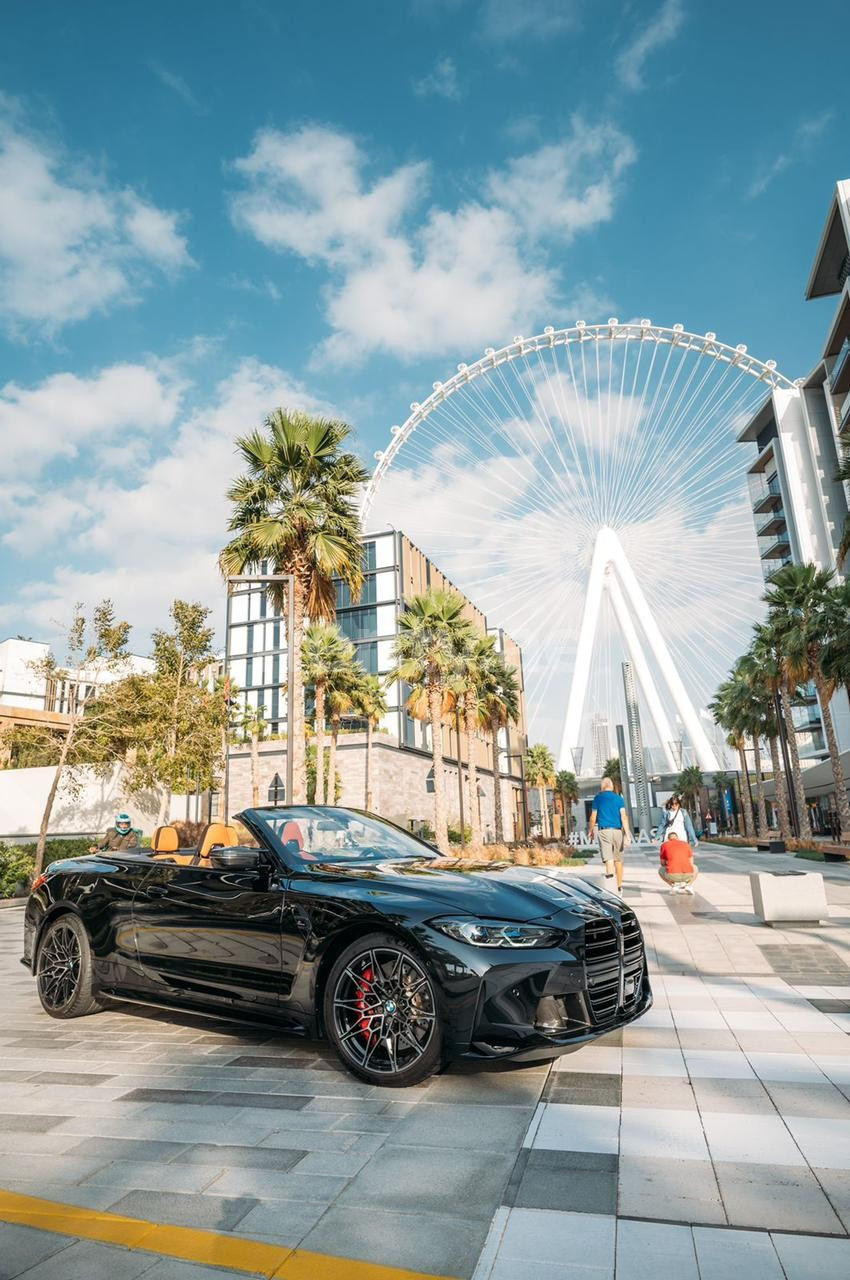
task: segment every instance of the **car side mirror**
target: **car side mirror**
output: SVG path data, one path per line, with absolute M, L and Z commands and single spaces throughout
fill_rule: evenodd
M 210 852 L 209 859 L 212 866 L 219 869 L 227 870 L 258 871 L 260 866 L 260 853 L 256 849 L 244 847 L 222 847 L 215 848 Z

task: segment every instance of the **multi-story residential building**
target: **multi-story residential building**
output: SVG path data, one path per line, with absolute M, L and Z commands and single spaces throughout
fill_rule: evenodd
M 593 769 L 595 775 L 600 776 L 603 772 L 606 761 L 611 757 L 611 751 L 608 717 L 600 713 L 594 713 L 591 722 L 591 740 L 593 759 Z
M 338 581 L 336 623 L 354 645 L 363 668 L 386 679 L 393 666 L 393 646 L 406 600 L 432 586 L 456 587 L 403 532 L 389 529 L 363 537 L 364 584 L 358 600 L 353 600 L 345 584 Z M 262 585 L 238 584 L 230 598 L 229 671 L 241 701 L 262 709 L 270 738 L 261 744 L 262 799 L 282 799 L 281 780 L 285 775 L 286 681 L 286 642 L 284 620 L 274 610 Z M 437 784 L 432 772 L 430 726 L 412 716 L 407 708 L 408 688 L 397 681 L 387 684 L 387 712 L 374 739 L 373 808 L 384 816 L 403 823 L 428 820 L 430 808 L 429 795 Z M 500 780 L 508 837 L 523 833 L 522 759 L 526 746 L 525 706 L 522 696 L 520 722 L 500 735 Z M 356 720 L 350 719 L 338 745 L 337 766 L 342 786 L 340 803 L 362 806 L 364 802 L 365 736 Z M 444 784 L 450 820 L 459 821 L 458 736 L 454 725 L 443 727 Z M 493 774 L 489 743 L 483 734 L 475 743 L 482 825 L 485 832 L 493 828 Z M 481 633 L 496 634 L 498 647 L 516 670 L 522 687 L 522 658 L 517 644 L 504 632 L 491 625 L 481 610 L 464 595 L 466 616 Z M 248 752 L 235 747 L 230 754 L 230 808 L 232 813 L 251 801 Z M 460 751 L 462 765 L 467 763 L 462 739 Z M 464 806 L 470 799 L 464 787 Z
M 739 434 L 738 440 L 755 447 L 755 457 L 747 471 L 759 551 L 765 579 L 788 563 L 811 563 L 842 572 L 836 557 L 848 511 L 849 488 L 835 478 L 843 443 L 850 441 L 850 179 L 837 183 L 806 291 L 807 299 L 836 294 L 838 301 L 821 358 L 807 377 L 798 381 L 796 389 L 775 389 Z M 813 765 L 828 755 L 815 688 L 809 686 L 794 711 L 801 759 Z M 841 750 L 850 752 L 850 706 L 845 690 L 839 690 L 830 703 Z

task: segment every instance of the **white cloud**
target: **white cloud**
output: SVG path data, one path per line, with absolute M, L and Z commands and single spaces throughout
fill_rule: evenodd
M 807 158 L 811 148 L 823 134 L 831 123 L 834 113 L 830 109 L 816 116 L 804 118 L 795 129 L 786 148 L 781 151 L 770 161 L 761 165 L 746 194 L 748 199 L 754 199 L 761 195 L 773 181 L 789 168 Z
M 413 91 L 419 97 L 436 96 L 452 101 L 459 101 L 461 94 L 456 65 L 450 57 L 446 56 L 438 59 L 430 72 L 420 79 L 413 82 Z
M 618 180 L 635 155 L 631 141 L 610 125 L 591 126 L 576 118 L 566 139 L 513 160 L 505 170 L 485 176 L 479 194 L 452 210 L 433 207 L 420 211 L 430 177 L 426 163 L 408 163 L 370 183 L 367 158 L 352 138 L 324 127 L 308 126 L 288 134 L 266 129 L 257 135 L 250 154 L 235 163 L 248 186 L 232 200 L 233 219 L 271 249 L 292 252 L 329 270 L 331 279 L 325 294 L 327 315 L 333 329 L 323 354 L 351 363 L 375 351 L 407 358 L 501 344 L 518 330 L 541 324 L 562 293 L 560 273 L 548 260 L 545 240 L 566 240 L 611 218 Z
M 684 13 L 681 0 L 665 0 L 654 16 L 648 20 L 641 10 L 641 31 L 619 54 L 615 63 L 615 70 L 623 86 L 635 92 L 645 88 L 644 69 L 649 56 L 676 38 L 684 20 Z
M 5 526 L 4 543 L 19 552 L 32 553 L 49 543 L 56 557 L 48 572 L 28 582 L 17 598 L 0 604 L 0 623 L 24 627 L 38 637 L 54 638 L 57 623 L 66 622 L 77 599 L 90 604 L 106 595 L 114 600 L 118 614 L 132 622 L 136 633 L 134 644 L 141 648 L 152 626 L 160 625 L 174 596 L 197 599 L 219 611 L 223 595 L 215 557 L 227 536 L 228 504 L 224 493 L 239 468 L 233 439 L 259 424 L 273 407 L 281 405 L 331 412 L 280 369 L 247 358 L 219 383 L 210 398 L 174 414 L 169 400 L 167 413 L 161 397 L 149 396 L 146 420 L 140 403 L 134 425 L 147 432 L 151 448 L 122 468 L 109 465 L 98 470 L 101 441 L 114 441 L 125 426 L 118 407 L 111 416 L 98 410 L 98 434 L 89 436 L 91 464 L 55 481 L 43 501 L 34 488 L 0 491 L 0 527 Z M 94 389 L 124 374 L 108 369 L 90 383 Z M 190 401 L 190 389 L 183 385 L 184 401 Z
M 7 100 L 0 100 L 0 299 L 0 318 L 13 333 L 32 328 L 48 333 L 112 305 L 134 301 L 149 282 L 154 269 L 170 275 L 191 264 L 185 238 L 178 232 L 179 214 L 159 209 L 129 188 L 111 187 L 97 175 L 79 170 L 56 147 L 24 131 Z
M 497 42 L 508 41 L 523 37 L 530 37 L 542 40 L 577 26 L 581 15 L 581 8 L 577 0 L 524 0 L 520 3 L 515 0 L 483 0 L 479 19 L 481 30 L 487 38 Z
M 206 115 L 206 109 L 196 96 L 184 78 L 155 61 L 151 61 L 148 65 L 151 71 L 161 83 L 184 102 L 197 115 Z

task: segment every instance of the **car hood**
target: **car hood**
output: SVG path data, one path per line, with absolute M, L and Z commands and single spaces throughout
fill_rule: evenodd
M 425 898 L 456 913 L 520 921 L 542 919 L 566 910 L 585 916 L 607 915 L 615 904 L 593 886 L 576 878 L 568 881 L 546 873 L 547 869 L 521 868 L 508 863 L 476 862 L 464 859 L 425 859 L 348 864 L 330 863 L 319 864 L 312 870 L 348 880 L 367 882 L 379 889 Z

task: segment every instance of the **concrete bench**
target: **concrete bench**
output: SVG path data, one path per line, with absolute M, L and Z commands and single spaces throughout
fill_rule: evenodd
M 818 922 L 829 917 L 829 909 L 826 898 L 822 874 L 797 871 L 782 872 L 755 872 L 750 874 L 754 913 L 767 925 L 776 926 Z

